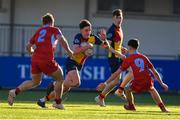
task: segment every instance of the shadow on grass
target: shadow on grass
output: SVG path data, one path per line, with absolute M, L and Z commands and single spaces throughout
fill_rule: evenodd
M 4 109 L 2 108 L 7 109 L 12 110 L 10 109 L 14 110 L 12 109 L 19 110 L 17 109 L 26 110 L 51 110 L 48 108 L 38 108 L 38 105 L 36 109 L 36 107 L 25 107 L 15 106 L 9 107 L 11 106 L 4 107 L 6 106 L 3 106 L 0 108 Z

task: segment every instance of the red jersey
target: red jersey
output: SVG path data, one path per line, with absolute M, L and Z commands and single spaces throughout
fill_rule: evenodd
M 50 60 L 54 60 L 54 53 L 56 46 L 58 42 L 57 37 L 62 35 L 62 34 L 59 28 L 55 27 L 51 27 L 51 26 L 46 25 L 38 29 L 31 39 L 29 43 L 35 45 L 36 47 L 34 52 L 32 56 L 32 60 L 35 61 Z
M 149 69 L 153 68 L 153 65 L 152 64 L 146 56 L 136 52 L 135 52 L 131 54 L 123 61 L 123 62 L 120 68 L 123 71 L 127 70 L 130 67 L 132 69 L 134 77 L 134 80 L 131 81 L 134 82 L 138 85 L 144 85 L 150 81 L 152 81 L 152 79 Z

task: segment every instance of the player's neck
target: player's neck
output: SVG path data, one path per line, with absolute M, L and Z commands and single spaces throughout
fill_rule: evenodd
M 114 27 L 120 28 L 121 26 L 121 24 L 118 24 L 112 23 L 116 26 Z
M 43 27 L 51 27 L 53 25 L 48 24 L 44 24 Z
M 137 50 L 133 50 L 128 53 L 130 54 L 138 54 L 138 51 Z

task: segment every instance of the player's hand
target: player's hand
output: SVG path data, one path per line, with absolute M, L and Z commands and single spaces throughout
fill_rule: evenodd
M 106 30 L 104 29 L 100 29 L 99 32 L 99 34 L 98 34 L 101 40 L 106 40 L 107 36 L 106 35 Z
M 93 48 L 93 44 L 91 43 L 90 43 L 87 45 L 88 49 L 92 49 Z
M 105 40 L 102 45 L 102 48 L 105 48 L 110 49 L 110 45 L 108 41 L 106 40 Z
M 27 52 L 31 55 L 33 55 L 34 51 L 35 50 L 31 47 L 29 52 Z
M 96 88 L 97 91 L 103 91 L 106 86 L 106 84 L 104 83 L 100 83 Z
M 167 85 L 164 83 L 161 84 L 161 85 L 164 89 L 164 91 L 168 91 L 168 85 Z
M 122 54 L 126 55 L 127 53 L 128 55 L 128 49 L 124 47 L 122 47 L 121 51 L 122 49 Z
M 122 59 L 122 60 L 126 59 L 126 56 L 122 54 L 117 55 L 120 56 L 118 57 Z
M 73 58 L 74 54 L 74 52 L 70 50 L 68 52 L 69 57 Z
M 123 90 L 119 89 L 118 89 L 115 91 L 115 95 L 120 96 L 123 94 Z

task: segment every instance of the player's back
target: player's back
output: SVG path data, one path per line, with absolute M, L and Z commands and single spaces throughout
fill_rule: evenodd
M 61 31 L 57 28 L 56 27 L 52 27 L 45 25 L 47 26 L 44 26 L 38 29 L 30 41 L 30 43 L 35 45 L 36 47 L 32 57 L 32 59 L 37 61 L 42 60 L 53 60 L 54 58 L 54 51 L 56 47 L 57 43 L 57 36 L 60 35 L 61 35 Z
M 152 68 L 153 65 L 152 64 L 146 56 L 142 54 L 138 53 L 133 53 L 135 54 L 131 54 L 127 59 L 127 60 L 129 64 L 132 69 L 134 76 L 134 80 L 138 81 L 142 83 L 152 79 L 149 69 Z

